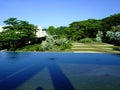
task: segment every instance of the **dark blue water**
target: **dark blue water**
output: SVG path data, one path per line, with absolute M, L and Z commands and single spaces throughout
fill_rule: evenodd
M 96 53 L 92 54 L 88 53 L 47 53 L 29 52 L 25 53 L 9 52 L 0 52 L 0 90 L 120 90 L 120 55 L 118 54 L 112 54 Z

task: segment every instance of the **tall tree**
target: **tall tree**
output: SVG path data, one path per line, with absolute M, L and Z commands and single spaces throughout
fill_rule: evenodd
M 53 26 L 49 26 L 47 30 L 48 34 L 53 35 L 57 34 L 55 32 L 56 28 Z
M 0 40 L 5 41 L 7 41 L 4 43 L 8 46 L 5 48 L 12 48 L 13 50 L 17 48 L 25 45 L 26 41 L 22 39 L 29 38 L 35 38 L 36 36 L 37 28 L 38 27 L 34 25 L 29 23 L 29 22 L 21 20 L 17 20 L 17 18 L 9 18 L 3 22 L 7 25 L 3 27 L 3 30 L 0 34 Z M 19 43 L 18 41 L 19 39 Z M 7 42 L 8 41 L 10 42 Z
M 36 37 L 37 27 L 37 26 L 32 25 L 34 24 L 29 24 L 29 22 L 21 20 L 17 20 L 17 18 L 10 18 L 4 21 L 4 23 L 8 26 L 3 27 L 3 31 L 2 34 L 3 34 L 1 38 L 3 39 L 1 40 L 16 40 L 26 38 L 32 38 Z
M 120 25 L 120 13 L 116 14 L 115 14 L 108 17 L 102 19 L 102 22 L 103 30 L 106 31 L 112 30 L 112 26 L 115 26 Z
M 70 28 L 63 26 L 59 26 L 61 27 L 57 27 L 55 32 L 56 34 L 57 35 L 61 37 L 67 37 L 68 29 Z
M 9 18 L 3 22 L 7 25 L 11 25 L 14 26 L 18 24 L 19 20 L 16 19 L 18 18 Z
M 77 22 L 74 22 L 70 24 L 70 31 L 71 29 L 70 33 L 73 39 L 76 40 L 74 39 L 78 40 L 82 38 L 86 38 L 87 37 L 91 38 L 95 38 L 98 31 L 102 30 L 101 21 L 102 20 L 91 19 L 86 20 Z

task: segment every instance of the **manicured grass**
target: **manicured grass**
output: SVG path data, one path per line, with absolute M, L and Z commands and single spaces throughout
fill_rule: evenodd
M 112 48 L 116 48 L 118 47 L 110 44 L 104 43 L 73 43 L 72 51 L 75 52 L 80 52 L 84 51 L 82 52 L 88 51 L 101 52 L 114 53 L 120 53 L 120 51 L 114 49 Z
M 56 49 L 52 50 L 49 51 L 52 52 L 50 51 L 54 52 L 89 52 L 87 51 L 91 52 L 89 51 L 93 52 L 97 52 L 112 53 L 120 53 L 119 49 L 117 48 L 120 48 L 120 46 L 115 46 L 110 44 L 104 43 L 72 43 L 73 47 L 72 45 L 72 49 L 67 49 L 62 51 L 57 49 L 60 47 L 56 47 Z M 22 48 L 16 50 L 16 51 L 20 51 L 24 52 L 29 51 L 41 51 L 41 45 L 39 44 L 34 44 L 36 45 L 32 45 L 26 46 Z

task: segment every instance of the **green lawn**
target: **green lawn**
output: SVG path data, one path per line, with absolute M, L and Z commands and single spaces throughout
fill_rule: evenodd
M 120 51 L 112 49 L 115 48 L 120 48 L 119 46 L 115 46 L 110 44 L 104 43 L 71 43 L 73 44 L 72 51 L 75 52 L 85 52 L 90 51 L 95 52 L 99 52 L 112 53 L 120 53 Z

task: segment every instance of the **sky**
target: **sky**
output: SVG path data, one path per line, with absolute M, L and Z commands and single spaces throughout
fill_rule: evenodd
M 57 27 L 62 26 L 69 26 L 69 24 L 75 21 L 80 21 L 90 19 L 101 19 L 109 16 L 115 14 L 120 13 L 120 0 L 0 0 L 0 26 L 6 25 L 2 22 L 5 20 L 12 17 L 16 18 L 19 20 L 25 20 L 32 24 L 43 27 L 44 28 L 48 28 L 49 26 L 53 26 Z

